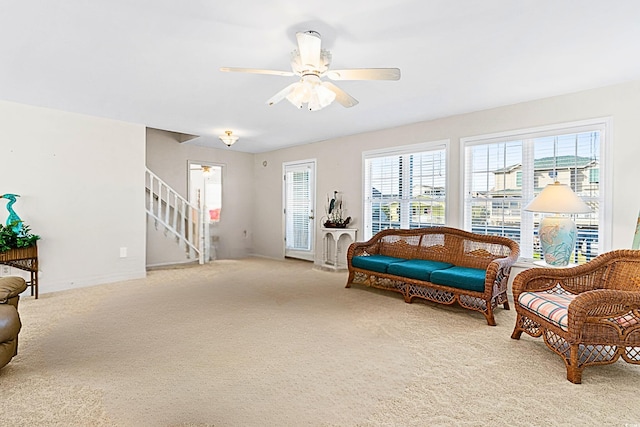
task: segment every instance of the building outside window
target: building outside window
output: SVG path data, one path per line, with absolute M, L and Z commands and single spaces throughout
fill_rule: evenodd
M 364 153 L 364 193 L 365 197 L 364 204 L 365 240 L 370 238 L 379 231 L 390 228 L 401 228 L 406 229 L 445 225 L 447 167 L 446 163 L 447 141 L 430 144 L 422 144 L 385 151 Z
M 556 182 L 569 185 L 592 209 L 591 213 L 572 216 L 578 228 L 577 239 L 572 262 L 583 263 L 603 252 L 602 241 L 602 211 L 604 192 L 600 177 L 603 161 L 605 125 L 604 121 L 578 126 L 557 127 L 518 135 L 514 134 L 492 137 L 464 138 L 463 142 L 465 162 L 464 205 L 464 228 L 473 232 L 506 236 L 520 242 L 521 258 L 525 260 L 540 259 L 539 241 L 537 233 L 542 214 L 523 211 L 524 207 L 547 185 Z

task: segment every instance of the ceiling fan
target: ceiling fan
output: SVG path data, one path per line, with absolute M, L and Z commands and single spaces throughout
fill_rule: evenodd
M 331 82 L 322 80 L 325 76 L 331 80 L 400 80 L 400 72 L 399 68 L 369 68 L 330 70 L 331 53 L 327 50 L 321 48 L 321 36 L 317 31 L 296 32 L 298 48 L 291 52 L 291 63 L 292 71 L 284 71 L 261 69 L 229 67 L 219 68 L 225 72 L 241 72 L 285 76 L 299 76 L 300 80 L 289 85 L 277 93 L 267 101 L 267 105 L 274 105 L 285 98 L 298 108 L 302 108 L 303 104 L 307 104 L 308 110 L 317 111 L 331 104 L 334 100 L 345 107 L 351 107 L 358 104 L 357 100 Z

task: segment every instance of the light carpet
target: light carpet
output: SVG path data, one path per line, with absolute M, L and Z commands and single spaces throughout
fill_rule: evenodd
M 640 367 L 622 363 L 585 369 L 581 386 L 566 381 L 564 363 L 539 340 L 524 335 L 520 341 L 510 339 L 516 312 L 497 309 L 497 327 L 488 327 L 482 314 L 430 303 L 405 304 L 400 295 L 356 286 L 345 290 L 346 274 L 315 270 L 310 263 L 292 260 L 245 259 L 216 261 L 208 265 L 150 271 L 145 279 L 41 295 L 39 300 L 24 296 L 19 305 L 23 325 L 18 356 L 0 371 L 0 425 L 15 426 L 541 426 L 623 426 L 640 422 Z

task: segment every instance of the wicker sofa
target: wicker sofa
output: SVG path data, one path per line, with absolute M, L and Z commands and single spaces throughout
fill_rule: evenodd
M 533 268 L 519 273 L 513 280 L 513 293 L 517 316 L 512 338 L 519 339 L 523 331 L 534 337 L 543 336 L 545 344 L 563 359 L 567 370 L 567 379 L 574 383 L 581 383 L 583 369 L 588 366 L 610 364 L 621 358 L 629 363 L 640 364 L 640 250 L 616 250 L 602 254 L 585 264 L 572 268 Z
M 415 297 L 444 304 L 458 303 L 463 307 L 483 313 L 489 325 L 496 326 L 493 309 L 501 303 L 508 311 L 507 284 L 512 264 L 518 259 L 519 249 L 518 243 L 503 237 L 477 234 L 449 227 L 434 227 L 408 230 L 389 229 L 379 232 L 368 241 L 352 243 L 348 249 L 347 258 L 349 274 L 346 287 L 359 284 L 401 293 L 409 304 Z

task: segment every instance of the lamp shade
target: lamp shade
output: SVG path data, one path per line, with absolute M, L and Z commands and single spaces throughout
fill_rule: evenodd
M 587 213 L 591 212 L 591 208 L 575 194 L 569 186 L 556 182 L 547 186 L 523 209 L 527 211 L 549 213 L 568 214 Z

